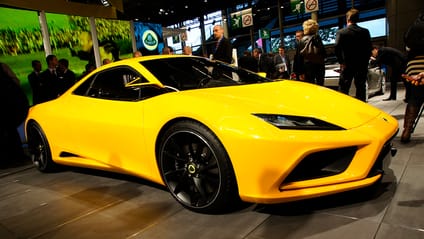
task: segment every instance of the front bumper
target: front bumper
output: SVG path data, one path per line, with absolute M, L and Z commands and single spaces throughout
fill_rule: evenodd
M 397 135 L 398 127 L 397 120 L 387 114 L 383 113 L 370 122 L 356 128 L 342 131 L 324 132 L 317 134 L 307 133 L 299 131 L 282 131 L 280 137 L 256 142 L 254 148 L 251 144 L 245 148 L 257 149 L 242 153 L 243 165 L 234 164 L 241 199 L 248 202 L 259 203 L 280 203 L 328 195 L 370 186 L 381 179 L 385 168 L 389 166 L 394 150 L 391 140 Z M 308 155 L 314 154 L 324 151 L 335 150 L 344 148 L 355 149 L 349 158 L 345 160 L 345 166 L 338 165 L 342 170 L 334 174 L 324 175 L 318 177 L 302 178 L 294 180 L 289 177 Z M 332 161 L 338 163 L 336 159 Z

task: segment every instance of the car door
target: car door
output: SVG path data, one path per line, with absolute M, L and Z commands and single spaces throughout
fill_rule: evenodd
M 143 127 L 143 101 L 140 100 L 140 89 L 137 87 L 128 87 L 135 81 L 143 81 L 143 77 L 134 69 L 127 67 L 114 67 L 116 68 L 107 69 L 93 76 L 76 89 L 72 97 L 67 104 L 70 113 L 74 123 L 67 126 L 66 132 L 74 138 L 78 138 L 78 142 L 75 142 L 76 151 L 81 155 L 81 159 L 83 164 L 105 169 L 110 169 L 114 171 L 143 170 L 143 164 L 139 161 L 142 157 L 144 150 Z

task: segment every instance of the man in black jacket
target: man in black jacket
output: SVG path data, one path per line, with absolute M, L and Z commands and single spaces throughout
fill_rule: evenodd
M 356 98 L 366 102 L 366 84 L 368 69 L 368 65 L 371 54 L 372 46 L 370 34 L 368 30 L 357 25 L 359 18 L 359 11 L 355 9 L 351 9 L 346 13 L 347 27 L 340 30 L 336 33 L 335 52 L 340 66 L 341 72 L 339 81 L 340 89 L 343 93 L 348 94 L 353 78 L 356 88 Z
M 380 47 L 374 46 L 372 51 L 372 55 L 373 63 L 378 65 L 382 64 L 390 67 L 390 71 L 391 73 L 388 77 L 391 84 L 391 88 L 390 95 L 386 100 L 396 100 L 397 90 L 397 82 L 402 80 L 402 75 L 405 71 L 407 60 L 406 55 L 399 50 L 391 47 Z
M 76 77 L 75 73 L 71 70 L 69 68 L 69 62 L 67 59 L 63 58 L 58 61 L 58 69 L 57 67 L 58 73 L 58 87 L 59 94 L 62 94 L 71 87 L 73 86 L 76 81 Z
M 246 50 L 247 51 L 244 51 L 242 56 L 238 59 L 238 65 L 243 68 L 247 69 L 254 72 L 258 72 L 258 61 L 251 55 L 250 51 Z
M 225 37 L 224 36 L 224 30 L 222 26 L 220 25 L 215 25 L 213 29 L 214 40 L 215 39 L 216 40 L 215 45 L 213 51 L 213 59 L 229 63 L 232 63 L 232 47 L 230 41 Z
M 303 57 L 300 53 L 300 49 L 301 50 L 299 46 L 300 44 L 300 42 L 304 35 L 304 31 L 302 30 L 297 30 L 295 34 L 296 43 L 295 41 L 296 50 L 293 61 L 293 73 L 295 74 L 296 80 L 301 80 L 300 76 L 302 75 L 304 71 L 303 68 L 303 61 L 304 61 Z
M 40 76 L 42 68 L 42 65 L 40 61 L 38 60 L 33 60 L 32 62 L 32 66 L 33 70 L 28 76 L 27 78 L 32 90 L 32 105 L 34 105 L 40 103 L 40 95 L 41 81 Z
M 41 73 L 40 76 L 41 83 L 40 92 L 40 103 L 52 100 L 58 97 L 59 93 L 59 82 L 57 68 L 58 64 L 58 60 L 56 56 L 54 55 L 49 55 L 46 57 L 46 61 L 48 68 Z

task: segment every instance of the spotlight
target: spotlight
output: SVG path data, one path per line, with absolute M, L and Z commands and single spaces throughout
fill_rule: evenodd
M 111 3 L 107 0 L 100 0 L 101 3 L 106 7 L 112 6 L 111 5 Z
M 100 0 L 100 2 L 104 5 L 102 6 L 109 7 L 113 5 L 108 1 L 110 0 Z

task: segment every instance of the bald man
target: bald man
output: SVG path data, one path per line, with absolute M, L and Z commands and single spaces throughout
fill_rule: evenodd
M 220 25 L 215 25 L 213 29 L 213 33 L 216 45 L 214 46 L 213 51 L 213 59 L 229 63 L 232 63 L 232 47 L 230 41 L 226 38 L 224 36 L 224 30 L 222 26 Z

